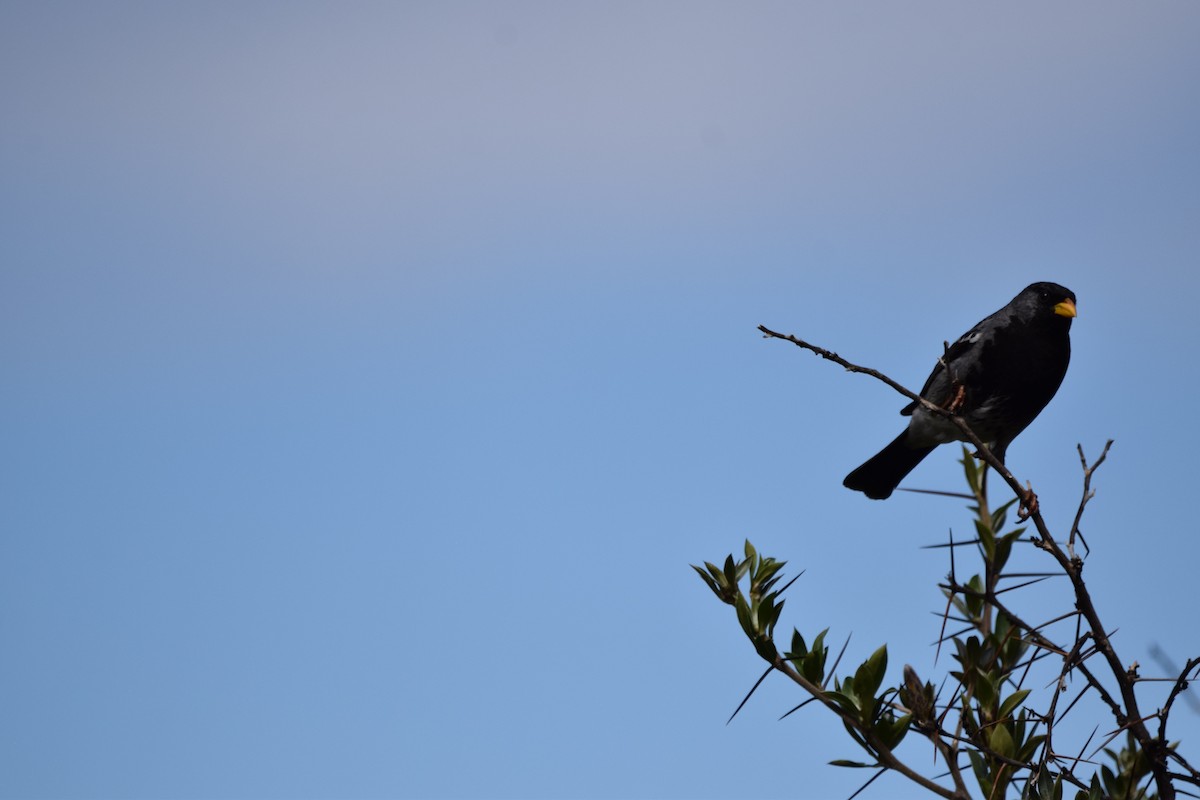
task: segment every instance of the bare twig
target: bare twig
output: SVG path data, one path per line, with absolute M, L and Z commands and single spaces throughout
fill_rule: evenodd
M 1079 527 L 1086 505 L 1095 496 L 1095 491 L 1091 489 L 1091 477 L 1095 470 L 1104 462 L 1111 447 L 1114 442 L 1110 438 L 1104 446 L 1102 452 L 1095 462 L 1089 466 L 1081 444 L 1077 444 L 1077 449 L 1080 459 L 1084 477 L 1083 492 L 1070 532 L 1068 544 L 1068 551 L 1073 559 L 1075 557 L 1074 544 L 1077 537 L 1083 538 Z M 1087 548 L 1086 539 L 1084 541 L 1085 550 Z
M 1189 681 L 1194 680 L 1199 676 L 1193 674 L 1200 666 L 1200 658 L 1194 658 L 1189 660 L 1179 674 L 1165 704 L 1159 713 L 1160 719 L 1158 737 L 1160 741 L 1166 742 L 1166 730 L 1169 713 L 1177 697 L 1189 688 Z

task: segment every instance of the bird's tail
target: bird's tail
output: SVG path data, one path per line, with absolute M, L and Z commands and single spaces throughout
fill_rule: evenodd
M 882 450 L 848 475 L 842 483 L 848 488 L 862 492 L 868 497 L 874 499 L 886 499 L 906 476 L 933 450 L 934 446 L 922 447 L 912 447 L 907 442 L 907 429 Z

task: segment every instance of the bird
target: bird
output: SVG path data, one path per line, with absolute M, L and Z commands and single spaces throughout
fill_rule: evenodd
M 1005 306 L 979 322 L 944 351 L 919 394 L 921 398 L 962 418 L 1003 464 L 1008 446 L 1038 415 L 1055 395 L 1065 376 L 1070 358 L 1070 326 L 1077 314 L 1075 294 L 1067 288 L 1053 282 L 1036 282 L 1025 288 Z M 914 400 L 900 414 L 912 417 L 906 429 L 881 451 L 846 476 L 842 485 L 874 499 L 887 499 L 903 479 L 939 445 L 966 438 L 951 419 L 931 411 Z

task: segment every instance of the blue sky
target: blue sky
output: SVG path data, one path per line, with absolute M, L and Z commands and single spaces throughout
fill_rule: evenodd
M 0 256 L 0 366 L 3 370 L 0 538 L 0 746 L 5 754 L 0 796 L 12 798 L 452 798 L 847 797 L 862 777 L 823 762 L 857 755 L 815 709 L 776 722 L 800 697 L 771 680 L 736 721 L 723 723 L 761 670 L 759 660 L 688 566 L 752 542 L 806 574 L 792 587 L 783 625 L 845 637 L 854 663 L 889 641 L 894 681 L 905 661 L 932 676 L 944 556 L 919 547 L 970 527 L 959 503 L 902 493 L 877 503 L 840 488 L 842 476 L 899 432 L 901 399 L 885 387 L 757 335 L 756 324 L 796 333 L 918 388 L 941 347 L 1035 279 L 1060 281 L 1079 295 L 1072 367 L 1057 399 L 1008 452 L 1013 471 L 1037 487 L 1048 521 L 1062 531 L 1081 493 L 1076 442 L 1091 455 L 1116 438 L 1084 527 L 1093 550 L 1085 573 L 1124 659 L 1152 666 L 1156 642 L 1181 661 L 1200 652 L 1194 609 L 1194 466 L 1200 183 L 1200 6 L 1189 2 L 1014 4 L 912 3 L 6 3 L 0 7 Z M 956 488 L 956 452 L 944 447 L 908 480 L 913 487 Z M 1031 616 L 1070 607 L 1061 586 L 1028 598 Z M 1200 742 L 1198 716 L 1179 707 L 1174 736 Z M 899 779 L 884 778 L 874 796 L 919 796 Z

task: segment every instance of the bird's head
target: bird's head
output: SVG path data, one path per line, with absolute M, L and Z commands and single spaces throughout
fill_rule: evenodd
M 1077 316 L 1076 297 L 1072 291 L 1058 284 L 1050 282 L 1040 282 L 1032 284 L 1022 291 L 1017 300 L 1020 305 L 1028 309 L 1038 316 L 1058 316 L 1069 324 L 1070 320 Z

